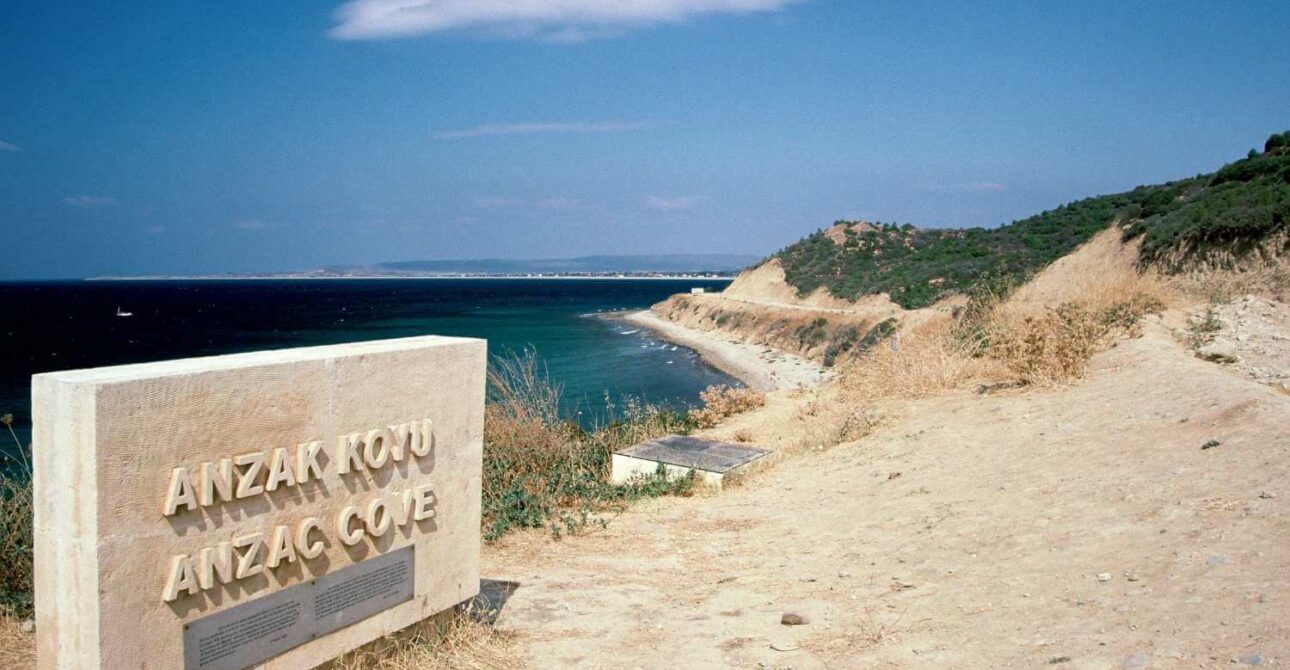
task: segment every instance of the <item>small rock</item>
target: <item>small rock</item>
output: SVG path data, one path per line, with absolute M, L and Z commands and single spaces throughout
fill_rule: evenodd
M 799 646 L 788 642 L 773 642 L 769 645 L 771 649 L 776 651 L 787 652 L 799 649 Z
M 781 617 L 781 625 L 791 626 L 804 625 L 809 623 L 810 619 L 808 615 L 794 612 L 784 612 Z
M 802 577 L 798 580 L 804 583 L 809 583 L 817 581 L 815 577 L 807 576 L 806 577 Z
M 1136 582 L 1140 580 L 1140 577 L 1135 573 L 1128 573 L 1126 576 L 1127 581 L 1132 582 Z
M 1276 494 L 1269 491 L 1261 492 L 1259 497 L 1262 499 L 1276 499 Z
M 1252 654 L 1239 658 L 1239 662 L 1245 665 L 1254 666 L 1260 666 L 1263 664 L 1264 660 L 1262 656 L 1258 654 Z
M 1222 339 L 1215 339 L 1214 341 L 1197 349 L 1197 355 L 1202 359 L 1222 364 L 1227 364 L 1239 362 L 1240 358 L 1237 352 L 1235 344 L 1229 341 Z
M 1100 582 L 1106 582 L 1111 581 L 1112 577 L 1111 573 L 1107 572 L 1097 574 L 1097 580 Z
M 851 577 L 851 573 L 846 571 L 840 571 L 837 576 L 840 578 L 847 578 Z
M 1121 667 L 1127 670 L 1143 670 L 1149 666 L 1150 662 L 1150 656 L 1143 652 L 1138 652 L 1131 655 L 1124 660 Z
M 24 633 L 30 634 L 34 634 L 35 630 L 35 624 L 34 620 L 25 620 L 20 623 L 20 630 Z

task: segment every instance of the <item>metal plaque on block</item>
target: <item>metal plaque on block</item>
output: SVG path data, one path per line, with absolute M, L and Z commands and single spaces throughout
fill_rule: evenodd
M 624 456 L 717 473 L 725 473 L 763 457 L 771 452 L 765 449 L 681 435 L 669 435 L 616 452 Z
M 412 599 L 414 591 L 414 546 L 408 546 L 213 614 L 184 625 L 184 670 L 242 670 L 310 640 L 333 632 Z

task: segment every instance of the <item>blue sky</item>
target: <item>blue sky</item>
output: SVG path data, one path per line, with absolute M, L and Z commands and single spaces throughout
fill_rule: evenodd
M 106 3 L 12 0 L 0 5 L 0 226 L 6 250 L 0 278 L 277 270 L 404 259 L 565 256 L 598 253 L 721 252 L 767 254 L 840 217 L 931 226 L 998 225 L 1074 199 L 1212 170 L 1290 126 L 1290 50 L 1285 39 L 1290 3 L 1273 2 L 889 3 L 823 0 L 375 0 L 264 3 L 247 1 Z

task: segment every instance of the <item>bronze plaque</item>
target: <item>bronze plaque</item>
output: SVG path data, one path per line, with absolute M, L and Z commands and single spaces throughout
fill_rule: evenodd
M 184 625 L 184 670 L 241 670 L 276 656 L 296 646 L 333 632 L 412 599 L 414 591 L 414 546 L 408 546 L 207 616 Z

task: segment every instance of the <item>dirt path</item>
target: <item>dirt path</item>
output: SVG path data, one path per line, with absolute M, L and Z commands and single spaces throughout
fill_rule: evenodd
M 1090 378 L 1071 388 L 989 397 L 961 393 L 887 407 L 884 426 L 858 443 L 788 458 L 746 484 L 716 497 L 659 500 L 641 505 L 596 534 L 553 542 L 537 533 L 515 537 L 485 550 L 484 576 L 519 582 L 501 615 L 500 626 L 518 631 L 528 646 L 532 667 L 613 668 L 1206 668 L 1286 665 L 1290 659 L 1290 396 L 1196 358 L 1154 325 L 1146 335 L 1096 357 Z M 808 615 L 811 623 L 787 628 L 779 622 L 785 610 Z M 793 411 L 781 411 L 785 435 L 802 429 Z M 776 403 L 805 403 L 800 394 L 775 398 Z
M 851 308 L 825 307 L 755 299 L 743 297 L 727 296 L 720 293 L 692 296 L 692 299 L 709 300 L 716 300 L 762 306 L 785 310 L 868 316 L 873 313 L 873 308 Z

